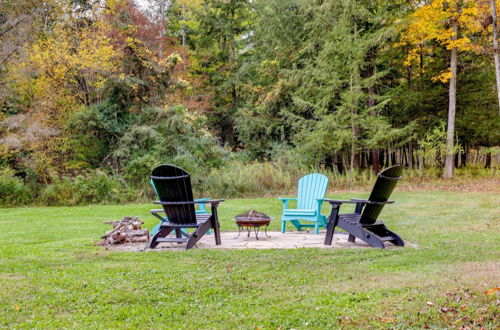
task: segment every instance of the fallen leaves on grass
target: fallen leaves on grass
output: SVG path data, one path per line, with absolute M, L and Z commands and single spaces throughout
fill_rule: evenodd
M 440 310 L 440 312 L 445 313 L 452 312 L 456 312 L 457 310 L 455 308 L 441 307 Z
M 434 306 L 434 303 L 429 301 L 425 303 L 429 306 Z
M 343 317 L 338 318 L 338 321 L 340 325 L 348 325 L 352 323 L 352 319 L 350 317 L 346 316 L 341 316 Z
M 500 288 L 498 287 L 494 287 L 496 288 L 492 288 L 484 292 L 485 295 L 492 295 L 496 293 L 498 291 L 500 291 Z
M 387 317 L 388 318 L 381 318 L 380 321 L 384 323 L 391 323 L 395 321 L 395 318 L 391 318 Z
M 16 304 L 15 303 L 14 308 L 17 310 L 15 311 L 19 311 L 20 310 L 20 306 Z
M 460 318 L 454 322 L 454 324 L 458 324 L 460 323 L 468 320 L 468 317 L 464 316 L 465 317 Z

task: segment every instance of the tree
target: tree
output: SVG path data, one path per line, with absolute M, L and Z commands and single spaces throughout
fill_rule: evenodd
M 500 115 L 500 57 L 499 53 L 500 51 L 498 43 L 497 17 L 496 6 L 496 0 L 490 0 L 492 23 L 493 50 L 494 61 L 495 65 L 495 71 L 497 88 L 497 92 L 499 111 Z
M 401 44 L 411 47 L 408 56 L 407 65 L 418 59 L 419 48 L 433 47 L 435 45 L 446 48 L 450 53 L 449 69 L 442 71 L 435 79 L 445 82 L 449 80 L 449 93 L 446 150 L 446 154 L 443 177 L 448 178 L 453 177 L 455 146 L 454 142 L 455 130 L 456 103 L 458 52 L 471 50 L 471 44 L 470 35 L 480 31 L 480 26 L 477 19 L 478 10 L 476 1 L 470 0 L 433 0 L 419 7 L 410 17 L 410 24 L 403 36 Z
M 207 0 L 195 14 L 199 23 L 197 34 L 198 40 L 196 47 L 201 64 L 200 70 L 208 76 L 208 83 L 211 87 L 213 94 L 211 101 L 212 105 L 211 123 L 217 127 L 217 131 L 223 142 L 235 147 L 238 143 L 238 139 L 234 119 L 237 110 L 241 103 L 238 89 L 240 84 L 237 74 L 240 64 L 239 58 L 246 45 L 245 35 L 250 32 L 251 0 Z

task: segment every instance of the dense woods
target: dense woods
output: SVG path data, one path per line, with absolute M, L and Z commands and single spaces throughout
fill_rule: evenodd
M 184 167 L 196 177 L 199 192 L 211 193 L 207 187 L 217 187 L 224 196 L 236 196 L 257 191 L 283 189 L 283 182 L 293 181 L 294 174 L 313 169 L 338 175 L 370 174 L 389 164 L 400 163 L 417 175 L 454 176 L 454 169 L 480 168 L 492 174 L 499 165 L 500 127 L 499 95 L 500 63 L 496 37 L 498 4 L 493 0 L 435 0 L 419 1 L 373 0 L 156 0 L 135 2 L 131 0 L 1 0 L 0 9 L 0 205 L 36 203 L 48 204 L 117 202 L 140 199 L 148 194 L 148 173 L 159 163 L 172 163 Z

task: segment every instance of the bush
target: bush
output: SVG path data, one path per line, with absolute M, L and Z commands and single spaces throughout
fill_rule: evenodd
M 327 176 L 329 180 L 329 184 L 328 188 L 336 190 L 357 188 L 369 186 L 373 183 L 376 175 L 369 169 L 363 170 L 347 171 L 342 174 L 335 170 L 327 169 L 320 167 L 310 167 L 296 163 L 286 161 L 274 162 L 252 162 L 248 163 L 237 160 L 233 160 L 223 167 L 219 169 L 212 169 L 206 177 L 199 177 L 195 176 L 192 181 L 195 186 L 195 190 L 198 196 L 206 196 L 220 198 L 233 198 L 275 196 L 280 195 L 295 194 L 297 189 L 297 182 L 301 177 L 311 173 L 320 173 Z
M 289 171 L 275 163 L 262 163 L 256 162 L 248 163 L 244 163 L 237 161 L 232 161 L 222 168 L 213 170 L 205 177 L 200 177 L 193 179 L 193 183 L 199 183 L 194 187 L 198 193 L 209 196 L 224 197 L 254 197 L 272 194 L 284 193 L 293 190 L 296 185 L 297 170 Z
M 17 177 L 10 175 L 2 175 L 0 178 L 0 206 L 5 207 L 10 207 L 30 204 L 33 200 L 34 196 L 34 192 L 31 188 L 24 184 L 23 180 Z
M 58 179 L 43 189 L 40 196 L 40 203 L 47 205 L 57 206 L 70 205 L 81 205 L 103 203 L 107 204 L 116 203 L 120 203 L 138 200 L 140 194 L 135 194 L 133 190 L 122 184 L 115 177 L 109 176 L 100 170 L 91 172 L 71 178 Z
M 293 195 L 297 193 L 297 181 L 303 176 L 314 172 L 326 175 L 329 179 L 329 190 L 370 190 L 375 180 L 376 174 L 370 169 L 347 171 L 342 174 L 335 170 L 316 167 L 309 167 L 294 163 L 290 159 L 277 162 L 257 162 L 243 161 L 244 155 L 239 158 L 234 158 L 221 168 L 214 168 L 207 172 L 197 172 L 189 167 L 189 158 L 178 158 L 173 163 L 190 171 L 195 197 L 232 198 L 264 197 Z M 52 183 L 46 186 L 35 188 L 9 173 L 0 177 L 0 207 L 8 207 L 33 204 L 55 206 L 66 206 L 96 204 L 113 204 L 131 202 L 149 202 L 155 198 L 154 193 L 148 182 L 149 171 L 146 166 L 152 162 L 148 160 L 138 167 L 135 180 L 127 183 L 126 178 L 109 175 L 100 170 L 92 171 L 72 177 L 54 179 Z M 405 169 L 403 174 L 404 180 L 400 185 L 413 186 L 418 185 L 435 188 L 445 187 L 446 183 L 441 180 L 442 169 L 438 167 L 426 168 L 422 176 L 418 170 Z M 466 183 L 467 180 L 497 178 L 500 172 L 496 168 L 486 169 L 479 167 L 468 167 L 456 170 L 456 179 L 449 183 L 458 185 Z

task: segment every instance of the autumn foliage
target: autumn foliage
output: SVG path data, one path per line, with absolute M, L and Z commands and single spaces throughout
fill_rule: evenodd
M 194 173 L 209 175 L 203 180 L 228 191 L 242 178 L 238 168 L 253 162 L 271 162 L 277 177 L 288 171 L 295 173 L 308 168 L 316 168 L 334 173 L 354 173 L 359 170 L 376 171 L 384 166 L 400 163 L 422 175 L 441 167 L 496 166 L 500 141 L 491 46 L 493 21 L 488 0 L 381 1 L 233 0 L 196 0 L 159 1 L 140 6 L 131 0 L 87 0 L 59 1 L 7 0 L 0 11 L 0 172 L 6 180 L 5 189 L 43 198 L 50 203 L 58 195 L 76 202 L 93 199 L 83 193 L 74 198 L 62 191 L 74 189 L 72 182 L 92 182 L 102 190 L 138 191 L 143 198 L 147 193 L 147 174 L 158 163 L 175 163 Z M 222 167 L 233 174 L 233 179 L 219 177 L 218 170 Z M 116 200 L 135 199 L 125 193 Z

